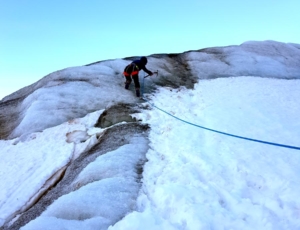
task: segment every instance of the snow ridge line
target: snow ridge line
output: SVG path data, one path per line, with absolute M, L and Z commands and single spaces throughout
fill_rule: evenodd
M 174 118 L 185 123 L 202 129 L 217 133 L 233 137 L 246 140 L 260 143 L 265 144 L 271 145 L 279 147 L 288 148 L 298 150 L 300 150 L 300 147 L 288 145 L 277 143 L 260 140 L 246 137 L 236 135 L 220 131 L 212 129 L 202 126 L 192 123 L 177 117 L 166 111 L 156 106 L 145 98 L 146 97 L 141 97 L 153 107 Z

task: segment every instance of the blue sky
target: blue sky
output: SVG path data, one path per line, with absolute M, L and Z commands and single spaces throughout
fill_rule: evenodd
M 300 0 L 262 0 L 248 1 L 232 0 L 224 1 L 218 0 L 204 1 L 196 0 L 174 1 L 167 0 L 155 1 L 121 1 L 117 0 L 103 1 L 98 0 L 84 1 L 67 1 L 9 0 L 0 0 L 0 73 L 1 85 L 0 98 L 37 81 L 46 75 L 57 70 L 69 67 L 82 65 L 102 60 L 145 55 L 156 53 L 180 53 L 185 51 L 218 46 L 237 45 L 250 40 L 273 40 L 284 42 L 300 43 L 300 16 L 299 12 Z

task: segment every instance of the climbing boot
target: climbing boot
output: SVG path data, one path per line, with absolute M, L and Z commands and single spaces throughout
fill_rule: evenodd
M 138 89 L 136 89 L 136 96 L 139 97 L 140 97 L 140 90 Z

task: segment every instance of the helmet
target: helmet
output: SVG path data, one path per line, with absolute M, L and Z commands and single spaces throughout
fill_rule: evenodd
M 140 58 L 141 62 L 145 65 L 147 64 L 147 58 L 144 56 Z

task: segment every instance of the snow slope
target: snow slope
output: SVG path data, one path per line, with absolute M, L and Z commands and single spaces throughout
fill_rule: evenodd
M 151 125 L 150 140 L 150 149 L 147 153 L 148 162 L 144 167 L 143 185 L 137 204 L 137 211 L 132 212 L 108 229 L 296 229 L 300 228 L 299 171 L 300 151 L 256 143 L 225 136 L 200 129 L 177 120 L 155 109 L 134 115 L 138 118 Z M 298 117 L 300 110 L 298 104 L 300 80 L 280 80 L 246 77 L 224 79 L 205 80 L 196 85 L 195 90 L 161 88 L 156 94 L 151 96 L 151 101 L 157 106 L 185 120 L 224 131 L 259 139 L 299 146 L 300 125 Z M 94 223 L 97 213 L 90 214 L 88 220 L 75 224 L 81 214 L 95 209 L 101 212 L 103 196 L 99 195 L 97 204 L 82 204 L 91 194 L 86 186 L 81 198 L 71 193 L 58 200 L 39 218 L 33 221 L 22 229 L 61 229 L 56 226 L 63 226 L 67 229 L 80 229 L 83 223 L 90 227 L 85 229 L 104 229 Z M 107 160 L 102 167 L 97 167 L 98 171 L 110 164 Z M 68 207 L 77 207 L 74 215 Z M 131 159 L 126 157 L 122 160 L 124 164 Z M 73 217 L 66 217 L 59 213 L 66 213 Z M 97 218 L 98 224 L 106 222 Z M 89 186 L 98 186 L 96 181 Z M 72 201 L 66 205 L 64 199 Z M 108 197 L 111 202 L 116 198 Z
M 199 229 L 300 229 L 299 174 L 300 151 L 247 141 L 211 132 L 175 119 L 150 104 L 152 104 L 181 119 L 195 124 L 241 136 L 300 147 L 299 97 L 300 55 L 299 45 L 269 42 L 249 42 L 235 47 L 213 48 L 185 53 L 176 57 L 154 56 L 149 58 L 149 69 L 161 71 L 159 77 L 145 79 L 146 101 L 139 102 L 144 109 L 131 115 L 151 127 L 148 140 L 141 136 L 131 136 L 129 143 L 103 155 L 88 164 L 70 185 L 73 191 L 57 199 L 38 217 L 27 224 L 21 229 Z M 14 128 L 10 140 L 0 140 L 0 226 L 7 230 L 19 216 L 9 223 L 17 214 L 24 211 L 60 177 L 62 171 L 75 159 L 99 143 L 106 130 L 93 127 L 104 110 L 112 105 L 125 102 L 136 104 L 137 100 L 132 92 L 123 90 L 123 79 L 115 72 L 130 60 L 115 60 L 84 67 L 75 67 L 51 74 L 35 84 L 4 99 L 2 103 L 19 98 L 26 97 L 19 105 L 23 112 L 19 118 L 20 123 Z M 143 170 L 142 188 L 137 184 L 133 165 L 145 160 L 140 153 L 146 153 L 147 160 Z M 175 87 L 169 81 L 181 84 L 190 75 L 200 81 L 192 87 Z
M 38 199 L 40 195 L 53 185 L 60 175 L 62 170 L 67 166 L 72 159 L 77 157 L 82 152 L 87 150 L 98 142 L 96 136 L 95 130 L 90 122 L 98 118 L 100 112 L 87 115 L 83 124 L 80 119 L 71 121 L 63 124 L 59 126 L 47 129 L 42 132 L 38 132 L 19 138 L 9 141 L 0 140 L 0 147 L 1 151 L 0 156 L 0 174 L 1 178 L 0 185 L 0 224 L 3 225 L 7 219 L 11 219 L 20 212 L 24 211 L 34 203 Z M 67 139 L 68 134 L 73 134 L 72 142 Z
M 203 130 L 174 119 L 158 110 L 154 109 L 137 115 L 152 126 L 150 136 L 151 144 L 147 156 L 149 160 L 145 167 L 143 189 L 139 202 L 139 210 L 130 214 L 110 229 L 300 229 L 299 179 L 300 171 L 299 167 L 300 155 L 299 150 L 286 149 L 233 138 Z M 299 146 L 300 124 L 298 116 L 300 108 L 298 103 L 300 80 L 280 80 L 246 77 L 206 80 L 196 85 L 195 90 L 178 89 L 180 90 L 160 89 L 156 95 L 151 97 L 151 101 L 157 106 L 172 114 L 190 122 L 223 131 L 258 139 Z

